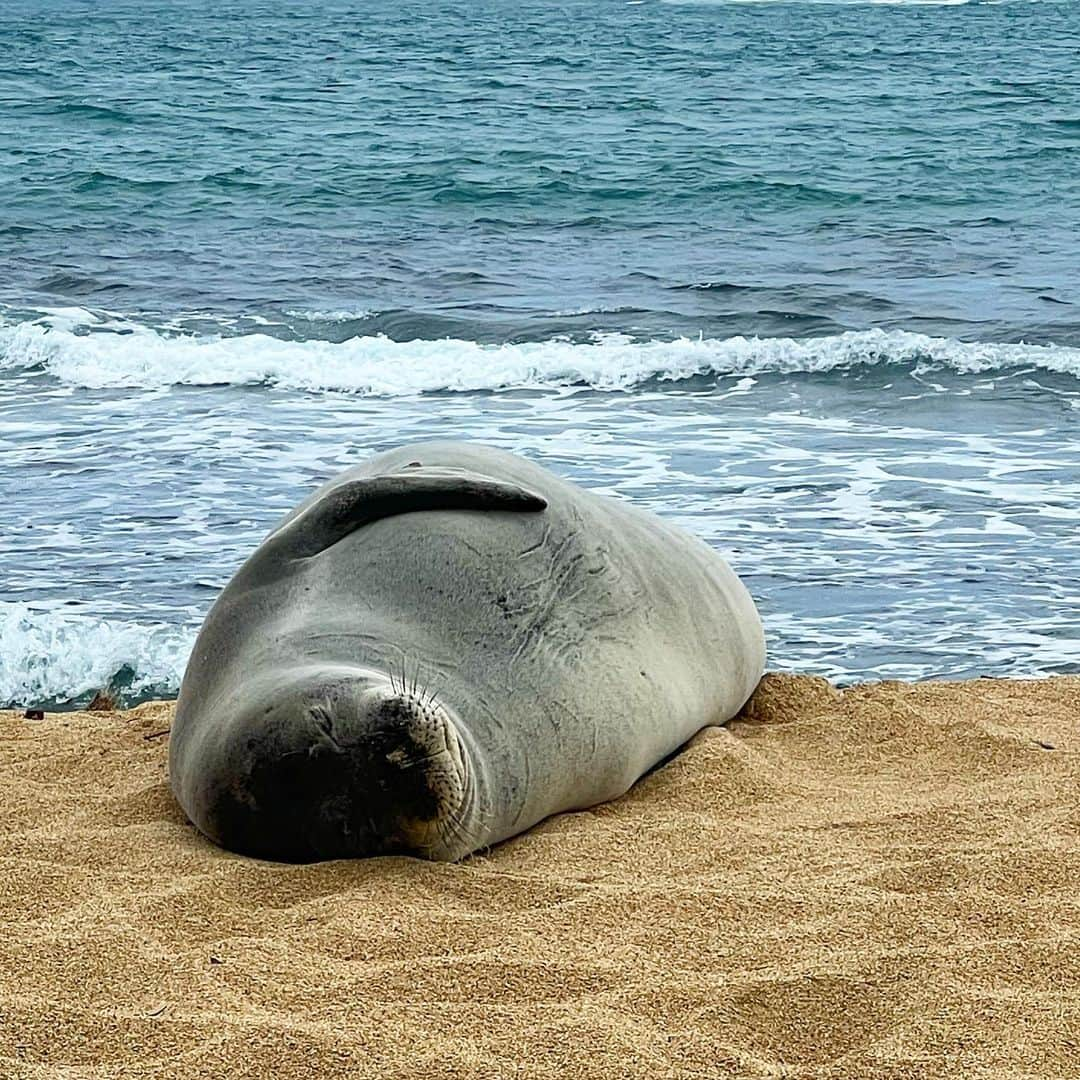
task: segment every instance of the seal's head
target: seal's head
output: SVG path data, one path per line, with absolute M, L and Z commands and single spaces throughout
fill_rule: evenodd
M 243 711 L 238 713 L 222 702 L 222 723 L 205 731 L 218 745 L 200 749 L 201 769 L 188 775 L 178 798 L 201 831 L 225 847 L 245 854 L 296 862 L 389 854 L 410 854 L 442 860 L 459 859 L 476 847 L 469 824 L 477 803 L 472 762 L 456 717 L 434 697 L 380 673 L 348 668 L 311 668 L 279 673 L 255 694 L 250 683 L 245 687 Z

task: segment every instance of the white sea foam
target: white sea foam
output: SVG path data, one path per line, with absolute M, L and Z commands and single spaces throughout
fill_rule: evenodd
M 287 316 L 314 322 L 328 322 L 332 323 L 364 320 L 372 317 L 376 313 L 369 309 L 303 309 L 288 309 L 283 313 Z
M 628 389 L 651 379 L 677 380 L 704 375 L 741 376 L 780 373 L 842 371 L 859 365 L 912 364 L 973 374 L 1025 367 L 1080 377 L 1080 349 L 1028 344 L 970 343 L 900 331 L 869 330 L 815 338 L 709 338 L 639 341 L 618 333 L 595 334 L 587 343 L 556 339 L 541 342 L 491 345 L 456 339 L 394 341 L 382 335 L 353 337 L 342 342 L 282 340 L 264 333 L 196 335 L 163 332 L 138 323 L 65 309 L 31 321 L 0 323 L 0 370 L 47 373 L 70 385 L 91 388 L 155 388 L 173 385 L 264 385 L 307 390 L 335 390 L 391 397 L 434 391 L 468 391 L 584 385 L 603 390 Z
M 193 632 L 159 624 L 139 624 L 56 611 L 36 611 L 21 603 L 0 603 L 0 705 L 72 700 L 106 686 L 125 668 L 134 673 L 128 692 L 137 693 L 149 689 L 162 694 L 175 693 L 193 643 Z

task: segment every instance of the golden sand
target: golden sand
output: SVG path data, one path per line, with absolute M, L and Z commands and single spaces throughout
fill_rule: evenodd
M 439 865 L 399 858 L 288 867 L 237 857 L 213 847 L 185 822 L 165 784 L 169 703 L 148 704 L 130 712 L 0 716 L 0 1077 L 597 1077 L 1080 1077 L 1080 680 L 865 685 L 839 693 L 821 679 L 770 675 L 740 720 L 698 737 L 684 752 L 612 805 L 557 818 L 463 865 Z

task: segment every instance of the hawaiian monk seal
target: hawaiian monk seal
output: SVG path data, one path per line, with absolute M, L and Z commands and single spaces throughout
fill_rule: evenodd
M 547 816 L 612 800 L 704 726 L 729 720 L 749 697 L 763 672 L 765 649 L 761 622 L 747 590 L 710 546 L 642 509 L 583 490 L 527 460 L 483 445 L 435 442 L 385 452 L 329 481 L 282 521 L 228 583 L 202 626 L 183 680 L 170 742 L 170 781 L 178 801 L 199 830 L 228 849 L 273 860 L 300 861 L 399 853 L 451 861 L 524 831 Z

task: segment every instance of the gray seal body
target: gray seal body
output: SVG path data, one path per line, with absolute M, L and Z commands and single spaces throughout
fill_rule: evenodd
M 525 459 L 481 445 L 439 442 L 408 446 L 377 456 L 331 480 L 285 518 L 237 572 L 206 617 L 183 680 L 170 742 L 170 782 L 183 809 L 202 832 L 229 850 L 292 862 L 398 853 L 451 861 L 524 831 L 547 816 L 612 800 L 704 726 L 729 720 L 750 696 L 763 671 L 765 649 L 761 623 L 749 593 L 710 546 L 650 513 L 580 488 Z

